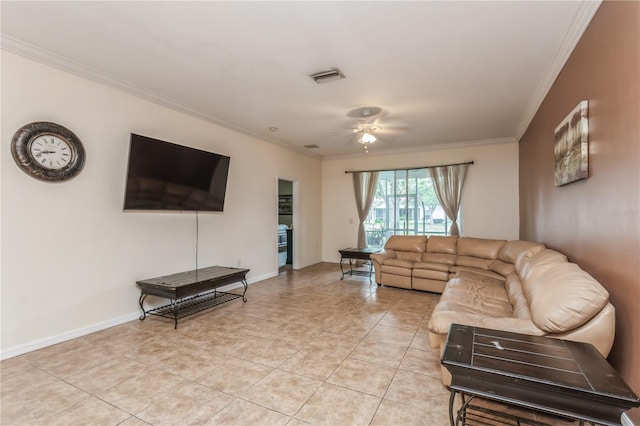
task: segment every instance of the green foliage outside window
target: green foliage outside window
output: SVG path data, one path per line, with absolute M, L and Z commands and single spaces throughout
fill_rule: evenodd
M 365 224 L 369 246 L 378 248 L 382 247 L 390 235 L 447 235 L 449 222 L 440 205 L 434 190 L 432 181 L 426 168 L 425 169 L 385 171 L 379 173 L 375 198 Z

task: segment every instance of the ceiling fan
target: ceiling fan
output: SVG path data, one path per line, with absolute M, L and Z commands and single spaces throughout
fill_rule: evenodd
M 365 108 L 362 112 L 362 116 L 365 122 L 357 125 L 357 127 L 353 128 L 353 132 L 358 135 L 358 142 L 362 144 L 366 151 L 369 145 L 373 143 L 378 139 L 375 135 L 375 133 L 378 133 L 383 129 L 371 119 L 371 110 Z
M 392 123 L 390 122 L 384 123 L 379 120 L 383 109 L 377 107 L 362 107 L 350 111 L 347 116 L 359 119 L 359 123 L 354 127 L 344 129 L 349 131 L 356 136 L 357 142 L 361 144 L 366 153 L 372 144 L 379 140 L 384 140 L 384 136 L 390 136 L 396 130 L 406 130 L 409 126 L 405 123 Z

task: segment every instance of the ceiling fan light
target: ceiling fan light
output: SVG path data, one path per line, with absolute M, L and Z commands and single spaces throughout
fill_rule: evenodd
M 363 144 L 367 144 L 375 142 L 377 139 L 374 135 L 370 133 L 365 131 L 360 139 L 360 142 Z

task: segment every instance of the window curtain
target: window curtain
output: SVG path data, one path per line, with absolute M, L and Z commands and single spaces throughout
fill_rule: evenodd
M 368 246 L 364 223 L 368 215 L 375 196 L 379 172 L 355 172 L 352 174 L 353 178 L 353 184 L 357 209 L 359 218 L 358 236 L 357 245 L 358 248 L 365 248 Z
M 447 216 L 452 222 L 450 228 L 449 235 L 455 236 L 459 236 L 459 230 L 457 222 L 458 214 L 460 207 L 463 188 L 468 167 L 468 164 L 434 167 L 428 169 L 432 178 L 436 195 L 443 209 Z

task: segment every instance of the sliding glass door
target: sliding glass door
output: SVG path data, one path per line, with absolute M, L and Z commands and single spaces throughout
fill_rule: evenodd
M 383 171 L 379 173 L 376 196 L 365 224 L 369 247 L 382 248 L 390 235 L 447 235 L 448 225 L 448 220 L 438 201 L 433 188 L 433 184 L 427 169 L 403 170 Z

